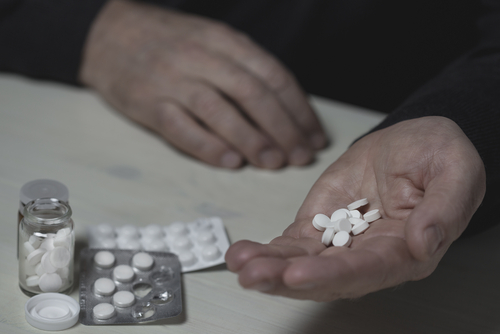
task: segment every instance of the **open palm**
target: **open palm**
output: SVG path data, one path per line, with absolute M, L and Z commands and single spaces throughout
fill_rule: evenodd
M 294 298 L 323 301 L 356 297 L 411 280 L 423 279 L 433 271 L 452 242 L 458 238 L 465 228 L 482 200 L 485 190 L 485 176 L 483 164 L 476 150 L 457 125 L 449 119 L 438 117 L 426 117 L 402 122 L 364 137 L 357 142 L 326 170 L 313 186 L 297 214 L 295 222 L 288 227 L 281 236 L 266 245 L 243 240 L 236 243 L 230 248 L 226 256 L 228 268 L 238 274 L 240 284 L 244 287 Z M 383 218 L 373 222 L 366 232 L 354 237 L 350 247 L 325 247 L 321 242 L 321 233 L 310 224 L 316 213 L 330 214 L 360 198 L 368 198 L 370 203 L 361 210 L 379 209 Z

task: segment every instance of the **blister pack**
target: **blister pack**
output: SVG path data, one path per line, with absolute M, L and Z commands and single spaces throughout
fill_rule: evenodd
M 178 316 L 182 311 L 181 267 L 176 255 L 165 252 L 150 252 L 133 250 L 103 249 L 86 249 L 81 250 L 80 257 L 80 287 L 79 291 L 80 309 L 80 322 L 85 325 L 129 324 L 153 321 Z

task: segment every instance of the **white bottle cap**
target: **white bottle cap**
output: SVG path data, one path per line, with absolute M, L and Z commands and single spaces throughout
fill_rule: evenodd
M 80 308 L 79 304 L 72 298 L 66 295 L 57 293 L 42 293 L 29 299 L 25 305 L 25 317 L 28 323 L 34 327 L 43 330 L 52 331 L 65 330 L 75 325 L 79 318 Z
M 69 192 L 67 187 L 63 184 L 59 182 L 54 180 L 44 179 L 37 179 L 29 182 L 23 185 L 20 191 L 20 211 L 22 214 L 23 207 L 29 202 L 36 199 L 41 198 L 55 198 L 68 203 L 69 197 Z

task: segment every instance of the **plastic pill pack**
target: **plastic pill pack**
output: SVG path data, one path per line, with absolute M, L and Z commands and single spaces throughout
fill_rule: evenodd
M 222 220 L 218 217 L 210 218 L 202 218 L 190 223 L 176 222 L 166 226 L 154 224 L 139 227 L 133 225 L 115 226 L 104 224 L 89 227 L 88 234 L 89 248 L 117 249 L 171 252 L 177 255 L 181 264 L 183 273 L 203 269 L 225 263 L 224 256 L 230 245 Z
M 81 250 L 80 265 L 80 287 L 79 291 L 80 309 L 80 322 L 85 325 L 127 324 L 154 321 L 179 315 L 182 311 L 181 267 L 177 257 L 173 253 L 159 252 L 150 252 L 133 250 L 103 249 L 86 249 Z

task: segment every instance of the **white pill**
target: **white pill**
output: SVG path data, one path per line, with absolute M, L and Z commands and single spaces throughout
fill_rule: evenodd
M 149 225 L 142 229 L 141 231 L 142 237 L 147 237 L 155 239 L 160 239 L 164 237 L 164 233 L 162 227 L 158 225 L 152 224 L 154 225 Z
M 368 202 L 367 198 L 363 198 L 363 199 L 358 200 L 348 205 L 347 204 L 347 209 L 351 211 L 361 207 L 368 204 Z
M 38 286 L 40 277 L 37 275 L 33 275 L 26 278 L 26 285 L 29 287 L 33 287 Z
M 197 259 L 195 255 L 190 251 L 183 251 L 178 254 L 178 256 L 179 260 L 182 266 L 187 267 L 191 266 L 197 262 Z
M 25 275 L 29 276 L 36 275 L 36 265 L 35 267 L 30 265 L 26 262 L 24 263 L 25 269 L 24 271 Z
M 350 210 L 351 217 L 356 218 L 362 218 L 362 215 L 360 211 L 356 210 L 352 210 L 351 212 Z
M 197 230 L 200 231 L 209 231 L 213 229 L 213 224 L 209 220 L 201 219 L 202 220 L 198 220 L 195 225 Z
M 44 249 L 48 251 L 49 251 L 55 248 L 54 244 L 55 234 L 53 237 L 48 237 L 43 240 L 40 246 L 40 249 Z
M 352 227 L 351 223 L 349 219 L 342 219 L 338 220 L 335 228 L 336 232 L 344 231 L 348 233 L 351 231 Z
M 118 239 L 118 245 L 119 249 L 132 250 L 137 250 L 141 249 L 141 245 L 139 241 L 138 240 L 130 239 Z
M 353 225 L 359 224 L 363 222 L 364 220 L 365 219 L 357 218 L 351 217 L 353 218 L 349 218 L 350 223 Z
M 352 231 L 353 235 L 357 235 L 365 231 L 369 226 L 368 222 L 364 221 L 357 224 L 352 227 Z
M 126 265 L 119 265 L 113 269 L 113 277 L 116 281 L 124 283 L 132 281 L 134 277 L 134 272 L 132 268 L 130 266 Z
M 166 244 L 163 240 L 155 239 L 142 239 L 141 242 L 143 248 L 147 251 L 168 251 L 169 249 Z
M 173 222 L 169 227 L 169 232 L 174 236 L 181 236 L 186 235 L 190 232 L 189 231 L 187 227 L 184 223 L 180 222 Z
M 39 284 L 41 291 L 46 292 L 57 292 L 62 286 L 62 280 L 60 276 L 58 274 L 54 273 L 45 273 L 40 277 Z
M 115 285 L 113 281 L 111 279 L 102 277 L 104 278 L 102 278 L 97 279 L 94 283 L 94 292 L 98 295 L 104 296 L 108 296 L 112 294 L 115 290 Z
M 324 232 L 322 236 L 322 243 L 326 246 L 328 247 L 331 243 L 334 237 L 335 233 L 335 229 L 333 228 L 327 228 Z
M 126 225 L 122 227 L 117 230 L 119 237 L 131 239 L 135 239 L 139 238 L 139 232 L 138 228 L 132 225 Z
M 104 238 L 106 239 L 101 239 L 97 241 L 97 248 L 99 248 L 112 249 L 117 248 L 117 244 L 115 240 L 116 239 L 108 238 Z
M 369 223 L 374 221 L 382 217 L 378 209 L 374 209 L 376 210 L 372 210 L 364 214 L 363 218 Z
M 56 233 L 56 237 L 59 236 L 67 236 L 71 234 L 71 229 L 69 228 L 65 228 L 58 230 L 58 232 Z
M 99 237 L 110 238 L 114 238 L 115 234 L 115 229 L 109 224 L 99 224 L 96 228 L 96 233 Z
M 98 251 L 94 256 L 94 262 L 96 266 L 102 268 L 106 269 L 112 267 L 115 261 L 115 257 L 112 252 L 106 251 Z
M 196 238 L 197 243 L 201 245 L 208 245 L 212 244 L 216 242 L 216 237 L 213 232 L 209 231 L 203 231 L 199 233 L 198 234 Z
M 113 296 L 113 304 L 118 307 L 128 307 L 134 304 L 135 298 L 135 296 L 129 291 L 117 291 Z
M 41 263 L 39 263 L 35 266 L 35 270 L 36 276 L 37 274 L 40 278 L 43 274 L 45 274 L 44 268 L 43 267 Z
M 193 245 L 190 239 L 186 237 L 179 237 L 175 239 L 173 243 L 173 247 L 178 250 L 188 250 L 192 248 L 193 246 Z
M 67 248 L 63 247 L 56 247 L 51 251 L 50 252 L 50 261 L 55 268 L 62 268 L 68 266 L 70 262 L 71 258 L 71 254 L 69 250 Z
M 206 261 L 213 261 L 217 259 L 221 256 L 221 253 L 218 247 L 214 245 L 209 245 L 204 247 L 203 246 L 201 253 L 202 258 Z
M 71 243 L 71 234 L 60 234 L 58 233 L 54 239 L 53 242 L 54 247 L 62 247 L 69 248 Z
M 27 257 L 27 263 L 32 266 L 34 266 L 39 263 L 42 257 L 46 252 L 46 249 L 40 248 L 39 248 L 31 252 Z
M 69 275 L 69 269 L 68 267 L 65 267 L 57 269 L 56 273 L 64 280 L 68 279 Z
M 332 221 L 325 215 L 320 213 L 315 215 L 312 221 L 313 226 L 319 231 L 324 231 L 326 228 L 326 224 L 330 223 Z
M 57 269 L 51 262 L 51 260 L 50 256 L 52 251 L 48 252 L 46 252 L 42 257 L 41 261 L 41 265 L 44 273 L 55 273 Z
M 93 317 L 99 320 L 106 320 L 112 318 L 116 313 L 114 306 L 108 303 L 101 303 L 94 306 L 93 311 Z
M 132 257 L 132 266 L 138 269 L 138 270 L 145 271 L 150 270 L 154 263 L 153 257 L 148 254 L 144 252 L 139 252 Z
M 42 240 L 36 236 L 35 235 L 31 235 L 28 240 L 28 241 L 35 249 L 39 247 L 41 244 Z
M 27 241 L 23 244 L 24 248 L 25 254 L 28 255 L 36 250 L 35 246 L 34 248 L 33 245 L 29 242 Z
M 336 233 L 334 237 L 332 242 L 333 246 L 339 247 L 346 246 L 344 247 L 349 247 L 352 241 L 352 239 L 348 232 L 344 231 L 339 231 L 341 232 Z
M 338 209 L 332 213 L 330 220 L 332 221 L 336 221 L 340 219 L 350 218 L 350 214 L 349 210 L 343 209 Z

